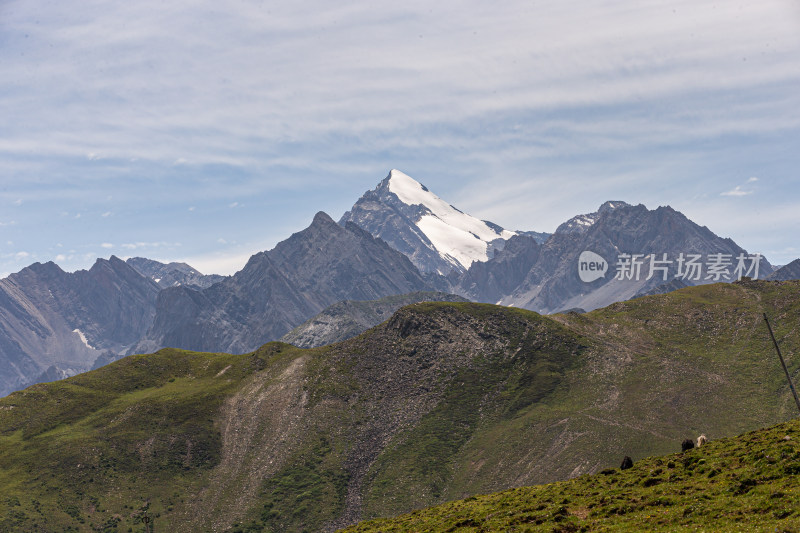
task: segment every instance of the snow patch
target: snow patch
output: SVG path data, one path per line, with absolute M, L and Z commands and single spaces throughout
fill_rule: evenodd
M 388 185 L 389 191 L 396 195 L 405 205 L 423 205 L 430 213 L 424 215 L 415 223 L 439 252 L 449 260 L 467 269 L 475 261 L 487 261 L 488 242 L 497 239 L 508 239 L 517 233 L 508 230 L 496 231 L 483 221 L 462 212 L 444 201 L 411 177 L 393 168 L 390 173 Z
M 76 329 L 73 330 L 73 333 L 77 333 L 79 337 L 85 346 L 93 350 L 95 350 L 95 348 L 89 344 L 88 340 L 83 332 L 76 328 Z

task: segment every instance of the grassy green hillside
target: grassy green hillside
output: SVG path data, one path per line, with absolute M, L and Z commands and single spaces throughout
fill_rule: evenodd
M 624 454 L 638 459 L 673 452 L 683 439 L 705 433 L 714 441 L 792 418 L 795 407 L 760 315 L 768 312 L 793 373 L 800 371 L 800 282 L 749 282 L 698 287 L 618 304 L 591 313 L 544 316 L 522 310 L 472 303 L 421 303 L 402 308 L 387 321 L 351 340 L 307 351 L 274 342 L 246 355 L 209 354 L 167 349 L 154 354 L 129 357 L 98 370 L 63 381 L 38 385 L 0 399 L 0 531 L 144 531 L 145 516 L 156 531 L 331 531 L 370 518 L 391 516 L 439 503 L 516 487 L 564 480 L 618 466 Z
M 196 353 L 167 349 L 153 355 L 129 357 L 110 366 L 63 381 L 36 385 L 0 400 L 0 518 L 0 531 L 125 530 L 142 526 L 143 516 L 164 524 L 163 517 L 191 505 L 188 496 L 204 485 L 221 459 L 223 443 L 220 413 L 224 402 L 250 376 L 266 367 L 285 367 L 284 346 L 268 346 L 252 355 L 241 356 Z
M 641 460 L 628 470 L 610 469 L 564 482 L 513 489 L 493 494 L 476 496 L 388 519 L 379 519 L 347 528 L 342 533 L 504 532 L 655 531 L 772 531 L 788 532 L 800 529 L 800 423 L 795 421 L 731 438 L 721 439 L 686 452 Z

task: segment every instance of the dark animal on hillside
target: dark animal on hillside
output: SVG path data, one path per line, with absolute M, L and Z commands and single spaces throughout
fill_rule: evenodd
M 697 438 L 696 447 L 698 447 L 698 448 L 702 446 L 708 442 L 708 440 L 706 436 L 705 435 L 701 435 Z
M 632 460 L 629 456 L 625 456 L 622 462 L 620 469 L 624 470 L 627 469 L 632 468 L 633 464 Z
M 690 439 L 685 439 L 682 443 L 682 452 L 693 449 L 695 447 L 694 442 Z

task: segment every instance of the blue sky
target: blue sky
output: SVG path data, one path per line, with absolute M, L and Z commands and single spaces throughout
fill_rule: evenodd
M 36 261 L 54 260 L 66 270 L 90 267 L 96 257 L 139 255 L 161 260 L 184 260 L 206 273 L 233 273 L 255 252 L 266 249 L 309 224 L 315 212 L 323 209 L 336 219 L 393 168 L 401 169 L 464 211 L 512 229 L 550 231 L 575 214 L 594 211 L 605 199 L 675 207 L 697 222 L 778 264 L 800 257 L 800 5 L 794 0 L 764 0 L 759 2 L 641 1 L 485 2 L 399 2 L 141 1 L 136 2 L 3 0 L 0 11 L 0 277 Z

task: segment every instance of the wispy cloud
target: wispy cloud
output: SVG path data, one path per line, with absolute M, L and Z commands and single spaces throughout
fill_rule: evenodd
M 723 196 L 736 196 L 734 197 L 746 196 L 751 194 L 754 192 L 751 190 L 743 190 L 741 186 L 735 186 L 734 189 L 720 193 Z
M 784 0 L 771 0 L 748 6 L 747 12 L 707 2 L 643 3 L 634 7 L 624 2 L 575 2 L 538 10 L 521 1 L 490 9 L 478 2 L 439 6 L 433 11 L 426 4 L 404 3 L 379 9 L 317 2 L 296 7 L 235 4 L 221 17 L 215 3 L 176 4 L 167 17 L 147 1 L 123 8 L 95 6 L 90 15 L 85 4 L 62 2 L 46 14 L 36 12 L 37 25 L 28 5 L 16 1 L 12 21 L 30 37 L 7 52 L 7 79 L 29 90 L 4 90 L 12 117 L 33 116 L 38 120 L 14 121 L 14 143 L 36 140 L 39 151 L 64 155 L 82 146 L 89 159 L 121 157 L 171 161 L 184 166 L 188 161 L 262 164 L 268 161 L 273 143 L 324 141 L 331 135 L 355 138 L 367 143 L 399 141 L 410 127 L 421 142 L 437 138 L 436 125 L 481 121 L 522 110 L 552 111 L 656 101 L 679 96 L 697 125 L 734 117 L 719 114 L 721 103 L 710 108 L 691 104 L 696 95 L 718 92 L 747 95 L 769 84 L 798 82 L 800 66 L 790 34 L 798 29 Z M 60 117 L 42 113 L 40 102 L 62 103 Z M 27 52 L 23 61 L 12 52 Z M 152 72 L 170 73 L 154 79 Z
M 174 248 L 175 247 L 179 247 L 182 245 L 179 243 L 157 242 L 137 242 L 135 243 L 126 243 L 121 245 L 121 248 L 129 250 L 154 249 L 168 247 Z
M 733 189 L 720 193 L 721 196 L 727 196 L 740 197 L 749 195 L 753 194 L 754 190 L 752 189 L 745 189 L 746 186 L 755 183 L 759 181 L 759 177 L 751 177 L 746 181 L 745 185 L 736 185 Z

